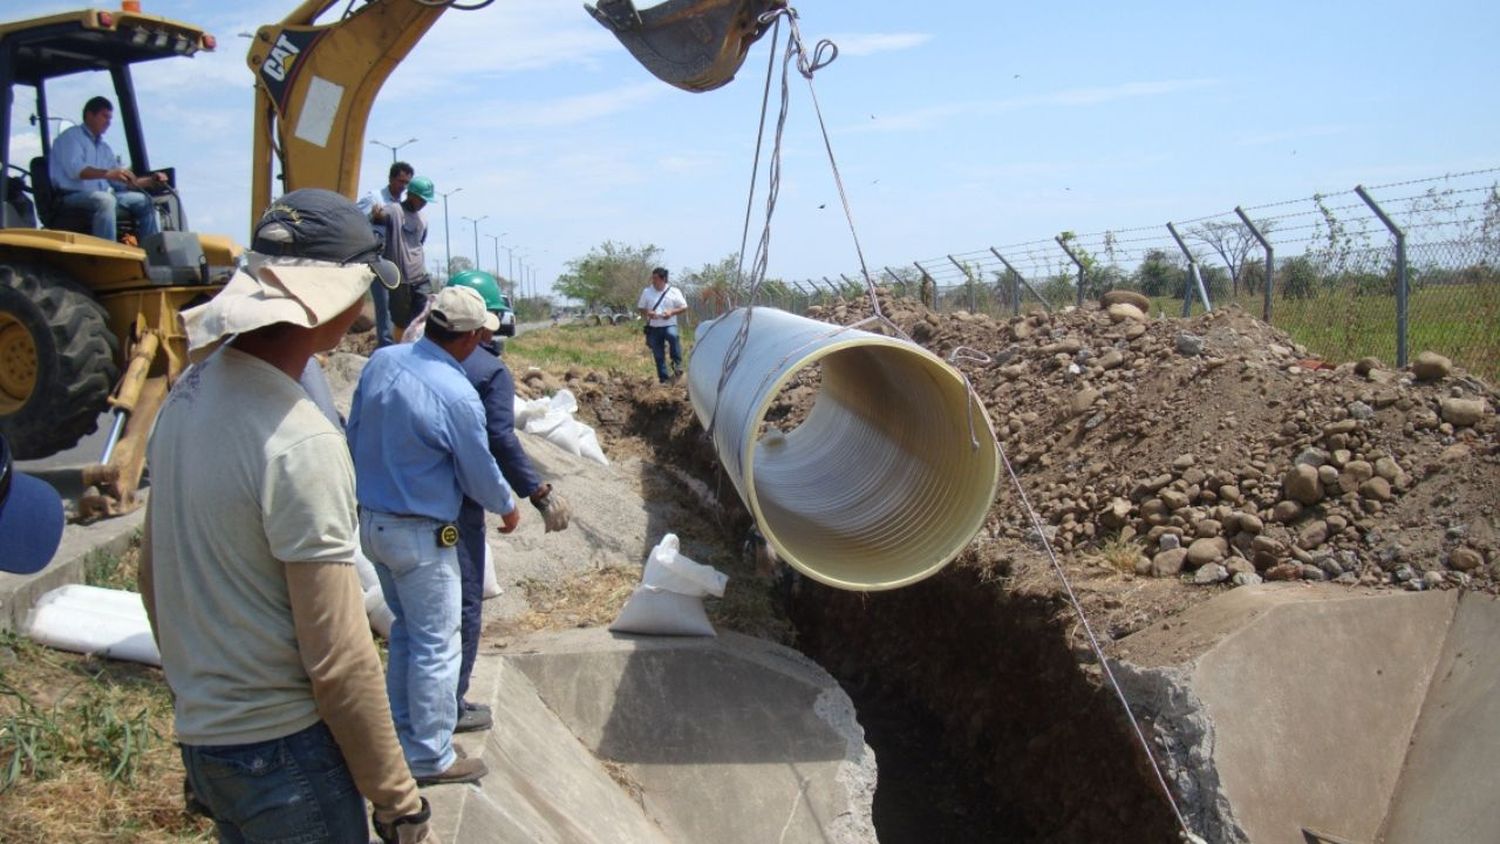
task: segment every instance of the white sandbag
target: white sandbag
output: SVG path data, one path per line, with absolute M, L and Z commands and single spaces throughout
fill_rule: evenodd
M 364 600 L 364 606 L 370 623 L 371 629 L 384 638 L 389 639 L 391 628 L 394 622 L 394 614 L 386 602 L 379 584 L 365 591 Z
M 159 667 L 161 662 L 140 595 L 133 592 L 106 589 L 79 584 L 70 584 L 48 592 L 38 600 L 23 629 L 27 636 L 40 644 L 62 650 L 142 663 Z
M 635 589 L 616 619 L 609 627 L 610 631 L 654 635 L 717 636 L 703 608 L 703 596 L 722 597 L 728 577 L 709 566 L 700 564 L 680 554 L 680 544 L 677 535 L 668 532 L 651 552 L 644 569 L 642 584 Z
M 490 599 L 501 596 L 504 590 L 499 584 L 495 568 L 493 551 L 487 541 L 484 546 L 482 599 Z
M 636 588 L 616 619 L 608 628 L 613 632 L 653 635 L 716 636 L 716 632 L 706 616 L 701 597 L 684 595 L 644 585 Z
M 645 566 L 641 585 L 670 591 L 689 596 L 700 597 L 707 595 L 722 597 L 728 577 L 710 566 L 698 563 L 680 554 L 680 541 L 674 533 L 667 533 L 652 551 Z
M 379 580 L 373 564 L 356 543 L 354 564 L 358 573 L 362 591 L 367 591 L 372 587 L 379 588 Z
M 517 404 L 518 411 L 515 425 L 518 429 L 544 438 L 570 453 L 607 466 L 608 460 L 598 443 L 597 436 L 593 429 L 575 418 L 578 406 L 576 399 L 569 390 L 562 389 L 546 400 L 535 400 Z

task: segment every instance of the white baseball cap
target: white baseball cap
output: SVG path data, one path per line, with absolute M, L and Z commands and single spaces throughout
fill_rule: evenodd
M 486 310 L 485 302 L 479 293 L 471 288 L 454 285 L 443 288 L 435 298 L 429 316 L 436 324 L 456 333 L 466 333 L 482 328 L 494 332 L 500 328 L 500 322 L 495 314 Z

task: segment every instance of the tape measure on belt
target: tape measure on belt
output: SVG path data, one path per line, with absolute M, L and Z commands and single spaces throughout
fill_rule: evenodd
M 459 532 L 455 523 L 444 523 L 437 528 L 436 535 L 436 540 L 439 547 L 447 548 L 457 546 L 459 539 Z

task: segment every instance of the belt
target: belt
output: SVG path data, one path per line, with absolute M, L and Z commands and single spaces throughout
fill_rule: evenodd
M 451 520 L 446 521 L 426 516 L 385 513 L 360 506 L 360 511 L 374 518 L 402 522 L 420 522 L 435 526 L 435 542 L 440 547 L 447 548 L 457 546 L 459 539 L 459 533 L 456 523 Z

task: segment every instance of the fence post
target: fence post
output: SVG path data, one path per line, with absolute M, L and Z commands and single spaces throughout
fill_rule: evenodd
M 1397 273 L 1396 302 L 1397 313 L 1396 364 L 1398 368 L 1403 368 L 1407 365 L 1408 353 L 1408 286 L 1405 231 L 1392 220 L 1361 185 L 1354 188 L 1356 192 L 1394 236 L 1396 248 L 1396 269 Z
M 1024 286 L 1042 305 L 1047 312 L 1051 312 L 1050 304 L 1035 288 L 1030 285 L 1029 281 L 1010 264 L 1006 258 L 997 251 L 994 247 L 990 247 L 990 251 L 1007 269 L 1011 273 L 1013 284 L 1013 313 L 1018 316 L 1020 312 L 1019 293 L 1019 287 Z
M 1077 306 L 1081 309 L 1084 299 L 1084 293 L 1086 269 L 1084 264 L 1078 257 L 1068 246 L 1065 240 L 1060 236 L 1056 236 L 1054 239 L 1062 249 L 1078 268 L 1077 299 Z
M 969 297 L 969 313 L 974 314 L 976 310 L 975 281 L 972 275 L 966 266 L 957 261 L 951 254 L 946 256 L 963 274 L 966 278 L 967 282 Z
M 1244 211 L 1237 205 L 1234 210 L 1255 238 L 1259 241 L 1265 253 L 1265 286 L 1263 308 L 1263 321 L 1270 324 L 1272 315 L 1272 290 L 1274 282 L 1274 250 L 1272 244 L 1258 229 Z
M 1182 316 L 1187 317 L 1190 313 L 1190 306 L 1193 287 L 1195 286 L 1207 312 L 1212 312 L 1212 307 L 1199 271 L 1196 259 L 1180 236 L 1172 222 L 1168 222 L 1166 226 L 1188 261 L 1190 275 L 1193 285 L 1185 285 Z
M 927 307 L 935 311 L 940 311 L 937 287 L 935 281 L 923 266 L 919 262 L 913 261 L 914 264 L 922 275 L 922 290 L 926 290 L 929 284 L 931 291 L 931 301 L 926 301 L 927 297 L 919 293 L 919 297 Z
M 907 295 L 907 283 L 898 276 L 888 265 L 882 268 L 900 288 L 901 294 L 903 296 Z

